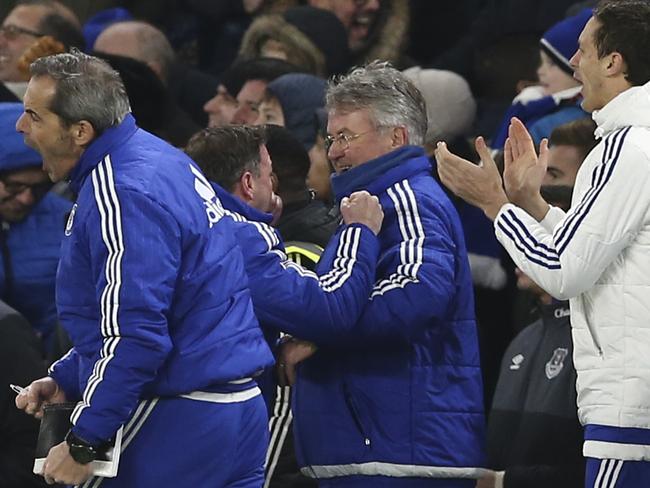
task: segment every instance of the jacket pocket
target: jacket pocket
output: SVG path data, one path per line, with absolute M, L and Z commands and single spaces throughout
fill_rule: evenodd
M 370 448 L 372 443 L 367 426 L 365 425 L 356 400 L 352 394 L 347 384 L 343 382 L 343 390 L 346 404 L 350 412 L 352 418 L 362 438 L 364 445 Z

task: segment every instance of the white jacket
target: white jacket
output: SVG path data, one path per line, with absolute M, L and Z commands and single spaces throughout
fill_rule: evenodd
M 650 460 L 650 84 L 629 88 L 592 115 L 597 124 L 596 137 L 603 138 L 586 158 L 577 175 L 571 209 L 566 213 L 553 207 L 542 222 L 538 222 L 522 209 L 510 204 L 504 206 L 495 220 L 496 235 L 520 268 L 550 294 L 559 299 L 570 299 L 575 364 L 578 375 L 577 385 L 579 417 L 585 428 L 584 454 L 588 457 L 633 460 Z

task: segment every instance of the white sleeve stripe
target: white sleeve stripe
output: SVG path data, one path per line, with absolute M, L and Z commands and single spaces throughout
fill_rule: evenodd
M 71 420 L 75 423 L 85 408 L 89 407 L 94 392 L 103 379 L 106 368 L 112 359 L 120 339 L 120 331 L 118 318 L 119 306 L 119 295 L 121 287 L 121 263 L 124 250 L 120 204 L 114 185 L 114 178 L 110 156 L 106 156 L 92 173 L 92 181 L 96 202 L 100 216 L 102 238 L 108 252 L 105 271 L 106 285 L 101 295 L 100 302 L 101 317 L 100 328 L 104 341 L 99 360 L 95 364 L 83 395 L 83 401 L 74 409 Z
M 109 338 L 104 340 L 99 360 L 94 364 L 93 372 L 89 378 L 83 394 L 82 400 L 75 408 L 71 416 L 71 422 L 75 424 L 85 408 L 89 407 L 91 403 L 92 397 L 97 387 L 103 379 L 105 370 L 109 362 L 113 359 L 115 350 L 120 340 L 120 337 Z
M 108 201 L 114 205 L 115 219 L 113 224 L 117 234 L 117 246 L 118 250 L 114 257 L 114 263 L 112 267 L 113 273 L 115 274 L 114 281 L 112 288 L 112 312 L 111 323 L 114 335 L 120 336 L 118 316 L 119 300 L 119 294 L 121 287 L 121 263 L 124 252 L 124 243 L 122 230 L 121 211 L 119 200 L 114 185 L 114 178 L 110 156 L 107 155 L 105 159 L 106 167 L 106 185 L 110 194 L 110 198 Z
M 319 279 L 321 287 L 325 292 L 332 292 L 340 288 L 351 275 L 353 267 L 357 261 L 357 255 L 361 232 L 360 228 L 347 228 L 342 233 L 339 239 L 339 245 L 337 251 L 337 257 L 334 261 L 332 270 Z
M 382 295 L 390 290 L 404 287 L 409 283 L 415 283 L 419 281 L 417 275 L 423 259 L 423 246 L 425 235 L 414 193 L 407 180 L 403 181 L 394 185 L 395 191 L 391 187 L 386 191 L 394 204 L 402 239 L 400 246 L 400 262 L 395 271 L 387 278 L 378 282 L 375 286 L 370 298 Z
M 414 194 L 407 179 L 404 182 L 404 187 L 408 192 L 406 196 L 407 200 L 410 204 L 410 208 L 413 214 L 411 218 L 415 223 L 417 229 L 413 234 L 417 236 L 417 240 L 414 244 L 414 248 L 416 255 L 414 256 L 415 262 L 412 266 L 413 268 L 412 275 L 416 277 L 423 258 L 423 252 L 422 248 L 424 243 L 424 230 L 423 230 L 419 213 Z M 402 192 L 398 186 L 398 192 Z
M 333 292 L 342 287 L 352 274 L 352 271 L 357 261 L 357 257 L 361 233 L 361 229 L 357 228 L 352 229 L 351 241 L 348 246 L 346 246 L 347 257 L 344 262 L 345 264 L 340 270 L 338 275 L 329 280 L 327 284 L 321 284 L 323 290 L 327 292 Z
M 502 216 L 502 223 L 506 225 L 515 236 L 517 240 L 525 249 L 524 253 L 529 257 L 535 257 L 547 260 L 551 264 L 559 263 L 559 258 L 555 250 L 545 245 L 536 239 L 516 215 L 513 210 L 507 210 Z
M 318 280 L 318 275 L 311 271 L 306 269 L 294 262 L 286 258 L 280 264 L 286 269 L 291 269 L 296 271 L 301 276 L 309 278 Z
M 554 237 L 558 253 L 561 254 L 566 248 L 580 224 L 585 218 L 599 195 L 610 180 L 620 155 L 624 140 L 630 128 L 627 128 L 616 132 L 605 140 L 604 159 L 604 163 L 595 168 L 592 180 L 596 182 L 583 197 L 580 203 L 576 208 L 554 232 Z M 598 171 L 598 175 L 594 174 Z
M 70 348 L 66 354 L 52 364 L 48 369 L 48 374 L 51 374 L 54 370 L 57 365 L 58 364 L 63 361 L 71 355 L 74 350 L 74 348 Z
M 503 233 L 526 258 L 529 261 L 549 269 L 560 269 L 559 260 L 554 262 L 551 258 L 531 252 L 530 246 L 525 242 L 517 231 L 508 220 L 506 213 L 503 213 L 497 221 L 497 226 Z
M 349 240 L 351 236 L 351 228 L 346 228 L 340 234 L 335 258 L 333 262 L 333 267 L 330 271 L 319 278 L 321 285 L 327 285 L 340 274 L 342 267 L 342 260 L 345 259 L 347 250 L 349 245 Z

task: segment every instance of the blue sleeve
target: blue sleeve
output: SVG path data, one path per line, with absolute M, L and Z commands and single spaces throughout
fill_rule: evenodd
M 65 394 L 68 401 L 78 401 L 81 397 L 81 393 L 79 389 L 79 357 L 75 349 L 71 348 L 65 355 L 51 365 L 48 371 L 48 375 L 53 378 Z
M 141 193 L 115 187 L 108 174 L 104 177 L 93 172 L 93 186 L 97 208 L 96 219 L 88 218 L 85 230 L 89 244 L 92 271 L 100 314 L 98 326 L 101 332 L 101 340 L 95 363 L 79 404 L 71 416 L 74 433 L 91 443 L 97 443 L 110 438 L 128 419 L 139 399 L 144 386 L 152 381 L 172 348 L 166 316 L 170 308 L 181 259 L 181 238 L 178 223 L 166 209 Z
M 327 342 L 338 347 L 362 347 L 399 342 L 409 342 L 426 327 L 430 327 L 438 320 L 445 320 L 457 292 L 456 271 L 458 247 L 452 237 L 451 227 L 444 210 L 429 199 L 416 198 L 409 184 L 400 184 L 397 191 L 390 193 L 395 213 L 387 216 L 389 220 L 379 236 L 385 243 L 380 259 L 379 267 L 381 274 L 375 284 L 368 302 L 358 322 L 336 338 L 329 337 Z
M 368 227 L 358 224 L 347 226 L 333 239 L 337 256 L 331 267 L 319 276 L 290 261 L 282 251 L 276 248 L 279 241 L 272 231 L 263 238 L 264 227 L 259 224 L 245 224 L 247 228 L 258 234 L 249 236 L 242 245 L 245 253 L 252 297 L 257 316 L 263 325 L 273 327 L 306 340 L 321 342 L 342 328 L 348 327 L 356 322 L 363 309 L 373 285 L 379 246 L 377 238 Z

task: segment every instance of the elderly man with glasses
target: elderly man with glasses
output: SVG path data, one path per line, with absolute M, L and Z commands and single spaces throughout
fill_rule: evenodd
M 374 286 L 360 319 L 351 326 L 344 325 L 317 341 L 318 350 L 299 365 L 294 400 L 295 432 L 298 456 L 303 473 L 319 479 L 320 487 L 473 487 L 482 470 L 484 425 L 483 402 L 471 279 L 461 225 L 452 203 L 432 177 L 430 163 L 421 145 L 427 129 L 425 104 L 419 91 L 399 72 L 385 63 L 374 62 L 332 82 L 327 90 L 328 128 L 328 155 L 337 174 L 332 178 L 333 190 L 338 201 L 356 191 L 365 190 L 379 197 L 385 216 L 379 235 L 380 251 Z M 336 257 L 337 232 L 319 262 L 318 269 L 326 269 Z M 290 341 L 284 344 L 281 362 L 290 364 L 301 351 Z
M 67 48 L 74 46 L 83 47 L 83 37 L 80 31 L 80 23 L 74 12 L 60 2 L 53 0 L 20 0 L 14 8 L 8 14 L 0 26 L 0 80 L 16 97 L 12 97 L 4 91 L 0 94 L 0 101 L 17 101 L 22 98 L 25 89 L 28 76 L 20 71 L 18 61 L 23 54 L 38 38 L 48 35 L 60 42 Z

